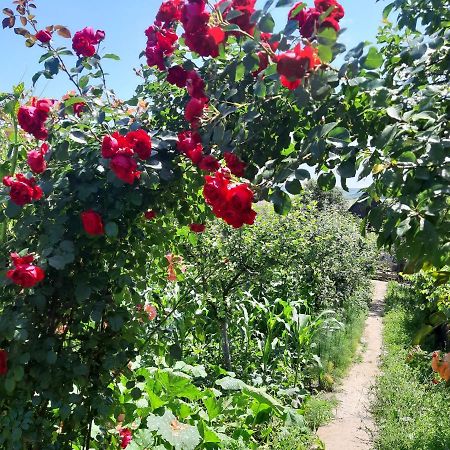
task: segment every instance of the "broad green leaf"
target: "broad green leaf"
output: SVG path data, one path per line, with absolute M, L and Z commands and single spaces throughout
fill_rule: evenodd
M 367 69 L 376 69 L 380 67 L 383 63 L 383 58 L 382 56 L 375 47 L 370 47 L 367 56 L 364 58 L 363 62 L 363 66 Z
M 201 441 L 201 435 L 196 427 L 180 422 L 178 420 L 171 411 L 166 410 L 163 416 L 150 415 L 147 420 L 147 428 L 152 431 L 154 431 L 163 438 L 166 442 L 174 447 L 174 450 L 194 450 Z

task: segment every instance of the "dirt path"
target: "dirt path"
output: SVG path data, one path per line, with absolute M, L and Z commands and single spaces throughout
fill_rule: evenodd
M 368 345 L 362 356 L 362 361 L 354 365 L 338 390 L 336 397 L 339 402 L 335 414 L 335 419 L 329 424 L 319 429 L 317 434 L 324 443 L 326 450 L 368 450 L 372 448 L 372 435 L 375 430 L 374 424 L 368 412 L 368 406 L 370 402 L 370 389 L 378 372 L 378 361 L 381 353 L 382 343 L 382 319 L 383 303 L 387 283 L 380 281 L 374 281 L 374 295 L 362 340 Z

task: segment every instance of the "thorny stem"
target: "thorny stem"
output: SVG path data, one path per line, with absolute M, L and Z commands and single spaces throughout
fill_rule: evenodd
M 12 113 L 11 116 L 13 120 L 14 134 L 13 153 L 11 161 L 11 168 L 10 172 L 13 177 L 17 166 L 18 156 L 18 124 L 17 119 L 14 113 Z M 3 223 L 0 239 L 0 243 L 4 243 L 6 239 L 7 230 L 8 226 L 8 220 L 6 217 Z

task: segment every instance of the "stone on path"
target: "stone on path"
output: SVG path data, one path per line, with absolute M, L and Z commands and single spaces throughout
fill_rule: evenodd
M 382 349 L 382 323 L 383 303 L 386 292 L 387 283 L 380 281 L 374 281 L 374 295 L 362 340 L 368 345 L 362 356 L 362 361 L 353 365 L 337 392 L 336 398 L 338 402 L 334 420 L 329 424 L 319 428 L 317 434 L 324 443 L 326 450 L 368 450 L 372 449 L 375 426 L 369 411 L 371 389 L 379 372 L 379 360 Z

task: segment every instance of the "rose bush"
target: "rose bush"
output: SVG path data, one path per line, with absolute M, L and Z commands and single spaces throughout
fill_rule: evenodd
M 220 1 L 212 5 L 202 0 L 165 0 L 147 31 L 146 64 L 140 70 L 143 81 L 130 101 L 121 102 L 107 86 L 101 59 L 118 57 L 100 53 L 99 45 L 106 37 L 103 31 L 85 27 L 73 35 L 62 25 L 38 26 L 34 2 L 19 0 L 13 10 L 5 7 L 3 25 L 24 37 L 27 46 L 41 49 L 43 69 L 33 76 L 33 84 L 41 77 L 50 79 L 63 73 L 77 91 L 60 100 L 27 98 L 23 85 L 1 98 L 12 129 L 8 141 L 10 157 L 0 166 L 3 177 L 1 231 L 3 271 L 0 312 L 0 348 L 9 368 L 0 382 L 0 445 L 15 449 L 91 448 L 96 426 L 106 434 L 122 397 L 115 380 L 132 373 L 129 365 L 178 307 L 165 311 L 150 323 L 154 328 L 145 339 L 139 332 L 142 323 L 133 316 L 149 284 L 155 297 L 168 280 L 174 282 L 183 277 L 183 264 L 176 251 L 181 237 L 195 241 L 195 233 L 189 233 L 189 224 L 204 224 L 215 215 L 237 229 L 255 221 L 254 200 L 271 199 L 278 213 L 288 213 L 292 194 L 298 194 L 309 173 L 302 165 L 306 162 L 319 173 L 319 185 L 328 189 L 336 184 L 336 170 L 343 186 L 361 168 L 363 176 L 373 172 L 374 182 L 363 199 L 381 202 L 369 215 L 382 244 L 395 245 L 417 264 L 432 263 L 441 268 L 448 259 L 448 245 L 443 243 L 448 225 L 445 155 L 444 103 L 440 100 L 447 34 L 428 15 L 426 8 L 418 9 L 433 40 L 412 49 L 408 33 L 401 45 L 388 30 L 382 37 L 383 55 L 374 47 L 359 46 L 346 54 L 346 62 L 338 71 L 329 65 L 345 49 L 336 39 L 343 10 L 336 1 L 316 1 L 314 8 L 296 5 L 285 28 L 276 34 L 270 0 L 260 12 L 250 0 Z M 27 261 L 10 268 L 8 259 L 12 253 Z M 399 94 L 413 92 L 408 102 L 398 103 Z M 408 26 L 408 13 L 400 14 L 400 27 Z M 55 40 L 72 39 L 67 48 Z M 110 432 L 110 442 L 117 442 L 117 431 Z M 25 174 L 29 166 L 37 175 Z M 412 70 L 405 72 L 399 60 Z M 278 6 L 294 3 L 280 0 Z

